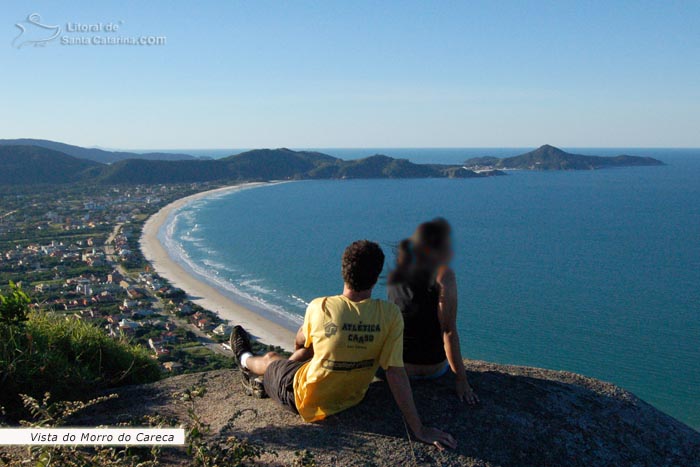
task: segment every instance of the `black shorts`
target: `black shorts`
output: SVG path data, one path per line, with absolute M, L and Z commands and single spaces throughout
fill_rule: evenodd
M 295 374 L 306 362 L 302 362 L 285 359 L 281 360 L 276 360 L 271 363 L 266 370 L 263 379 L 264 388 L 267 395 L 274 400 L 296 413 L 297 411 L 293 386 Z

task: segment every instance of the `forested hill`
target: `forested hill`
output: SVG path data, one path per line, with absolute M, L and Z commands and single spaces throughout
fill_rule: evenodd
M 168 153 L 151 152 L 147 153 L 139 153 L 120 151 L 111 151 L 95 148 L 87 148 L 48 140 L 25 138 L 20 139 L 0 139 L 0 146 L 28 145 L 32 146 L 36 146 L 61 152 L 70 156 L 102 163 L 112 163 L 121 160 L 129 159 L 166 160 L 196 160 L 196 157 L 188 154 Z
M 0 146 L 0 184 L 5 185 L 40 184 L 68 183 L 82 180 L 89 169 L 93 168 L 99 170 L 102 165 L 93 161 L 76 158 L 54 150 L 33 146 Z
M 664 165 L 662 161 L 649 157 L 642 157 L 626 155 L 621 155 L 613 157 L 606 157 L 582 155 L 569 153 L 550 145 L 543 145 L 537 149 L 517 156 L 506 158 L 484 157 L 468 159 L 465 163 L 465 167 L 469 168 L 480 167 L 489 167 L 497 169 L 544 170 L 591 170 L 612 167 L 635 166 L 647 166 Z
M 132 159 L 120 160 L 110 164 L 101 164 L 37 146 L 4 145 L 0 157 L 0 170 L 3 174 L 0 184 L 22 183 L 26 184 L 47 183 L 70 183 L 74 182 L 116 184 L 187 183 L 192 182 L 315 179 L 364 178 L 436 178 L 445 177 L 456 178 L 481 177 L 501 174 L 496 171 L 479 173 L 456 166 L 425 165 L 381 155 L 377 155 L 363 159 L 346 161 L 322 153 L 285 149 L 258 149 L 216 160 L 183 160 L 175 161 Z M 50 172 L 44 169 L 52 166 Z
M 648 157 L 627 156 L 603 157 L 572 154 L 548 145 L 518 156 L 503 158 L 486 157 L 469 159 L 464 165 L 417 164 L 407 160 L 378 155 L 356 160 L 344 160 L 322 153 L 310 151 L 296 151 L 285 148 L 252 150 L 220 159 L 149 160 L 133 153 L 106 153 L 111 154 L 130 154 L 140 157 L 119 160 L 106 164 L 75 155 L 94 154 L 95 150 L 48 142 L 71 153 L 35 145 L 11 145 L 6 143 L 13 140 L 0 140 L 0 184 L 76 183 L 131 184 L 248 181 L 319 179 L 425 178 L 460 178 L 483 177 L 504 174 L 498 169 L 544 170 L 586 170 L 610 167 L 664 165 L 661 161 Z

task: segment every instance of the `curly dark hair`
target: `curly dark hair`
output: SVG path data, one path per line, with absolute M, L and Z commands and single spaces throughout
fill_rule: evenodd
M 361 240 L 354 242 L 345 249 L 342 260 L 342 274 L 344 281 L 351 290 L 358 291 L 362 291 L 370 289 L 375 285 L 383 268 L 385 256 L 380 246 L 376 243 L 366 240 Z

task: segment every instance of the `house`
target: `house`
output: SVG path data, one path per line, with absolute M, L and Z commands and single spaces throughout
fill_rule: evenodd
M 187 302 L 186 302 L 179 305 L 178 310 L 181 315 L 185 315 L 186 316 L 194 314 L 194 310 L 191 303 Z
M 52 284 L 41 283 L 35 286 L 35 292 L 45 293 L 54 290 L 58 289 L 57 285 L 53 284 Z
M 148 342 L 150 348 L 155 351 L 155 356 L 158 357 L 164 355 L 168 355 L 171 351 L 163 345 L 163 341 L 153 339 L 149 339 Z
M 122 330 L 129 330 L 133 331 L 140 327 L 140 324 L 134 321 L 124 318 L 119 322 L 119 328 Z
M 139 289 L 135 287 L 129 287 L 127 290 L 127 295 L 130 299 L 134 300 L 138 300 L 139 299 L 144 298 L 145 295 L 142 290 Z
M 164 361 L 163 366 L 165 370 L 170 372 L 174 372 L 182 368 L 182 363 L 170 361 L 172 362 L 165 362 Z
M 75 291 L 80 294 L 85 295 L 93 295 L 93 290 L 89 279 L 78 279 Z
M 92 297 L 92 301 L 96 303 L 108 303 L 115 302 L 116 298 L 108 291 L 103 291 L 98 294 L 97 294 Z
M 142 308 L 137 309 L 133 310 L 132 316 L 137 317 L 135 316 L 146 317 L 151 316 L 156 313 L 155 312 L 154 310 L 150 309 Z
M 124 280 L 124 276 L 118 272 L 119 271 L 113 270 L 107 277 L 107 282 L 111 284 L 119 284 Z
M 223 323 L 219 325 L 212 331 L 212 332 L 217 335 L 221 336 L 225 336 L 231 333 L 231 326 L 228 325 L 224 323 Z

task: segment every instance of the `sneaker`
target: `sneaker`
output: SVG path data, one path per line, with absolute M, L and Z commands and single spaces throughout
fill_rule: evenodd
M 262 399 L 269 397 L 265 391 L 264 387 L 263 378 L 262 376 L 258 376 L 251 380 L 251 392 L 249 395 L 253 396 L 257 398 Z
M 250 341 L 250 337 L 247 331 L 242 326 L 238 325 L 232 329 L 229 343 L 234 354 L 234 358 L 239 368 L 243 369 L 243 366 L 241 365 L 240 358 L 244 353 L 248 352 L 252 353 L 252 347 Z
M 239 368 L 240 372 L 241 382 L 246 394 L 250 396 L 255 394 L 255 386 L 253 382 L 256 378 L 250 371 L 243 367 L 239 358 L 246 352 L 252 352 L 249 335 L 245 329 L 238 325 L 233 328 L 229 342 L 234 355 L 234 360 Z

